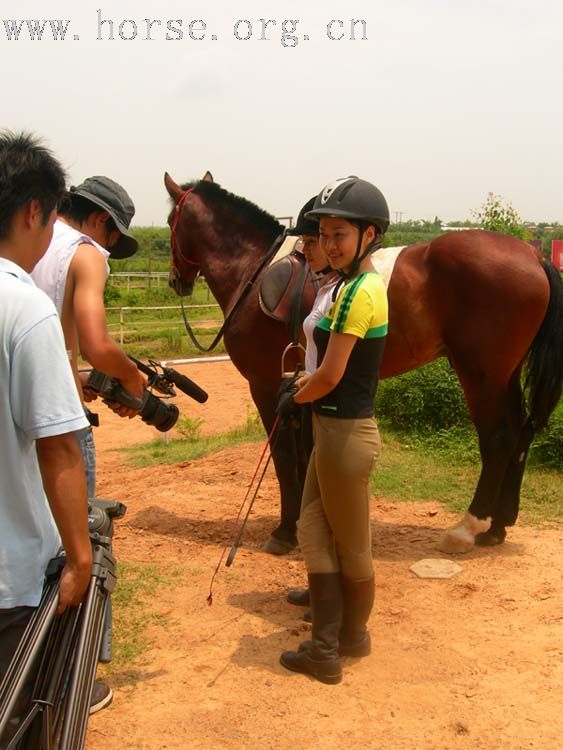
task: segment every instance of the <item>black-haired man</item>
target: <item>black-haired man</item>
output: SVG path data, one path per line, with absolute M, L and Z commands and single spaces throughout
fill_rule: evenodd
M 60 324 L 55 308 L 46 295 L 35 286 L 29 275 L 51 242 L 57 204 L 64 192 L 65 173 L 52 154 L 31 135 L 2 132 L 0 136 L 0 383 L 0 433 L 2 437 L 0 466 L 0 679 L 6 669 L 33 610 L 39 603 L 47 562 L 56 554 L 62 540 L 68 558 L 61 577 L 59 612 L 80 602 L 90 579 L 92 561 L 87 519 L 87 496 L 83 464 L 75 433 L 87 424 L 73 381 Z

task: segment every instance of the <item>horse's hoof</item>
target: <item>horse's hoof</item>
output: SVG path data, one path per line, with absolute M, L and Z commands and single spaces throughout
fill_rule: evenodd
M 282 540 L 272 535 L 271 535 L 262 547 L 262 551 L 273 555 L 280 556 L 285 555 L 294 550 L 296 546 L 295 542 Z
M 497 546 L 503 544 L 506 538 L 506 530 L 503 528 L 496 528 L 493 530 L 492 528 L 488 531 L 477 535 L 475 539 L 475 543 L 480 546 Z
M 466 513 L 460 522 L 454 527 L 446 532 L 441 538 L 438 544 L 438 549 L 443 552 L 449 554 L 461 554 L 469 552 L 474 547 L 477 535 L 487 532 L 490 529 L 491 519 L 489 518 L 482 520 L 477 518 L 470 513 Z

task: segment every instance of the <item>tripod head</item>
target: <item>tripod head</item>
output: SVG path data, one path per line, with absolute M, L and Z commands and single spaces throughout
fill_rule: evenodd
M 91 538 L 93 542 L 100 542 L 102 537 L 110 540 L 113 535 L 113 523 L 114 519 L 120 519 L 126 514 L 126 506 L 122 503 L 116 501 L 96 499 L 90 499 L 88 507 L 88 525 Z

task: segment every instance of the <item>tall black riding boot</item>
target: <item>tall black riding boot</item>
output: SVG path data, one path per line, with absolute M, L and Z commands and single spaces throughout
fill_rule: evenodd
M 340 633 L 340 655 L 357 657 L 368 656 L 371 652 L 371 638 L 366 626 L 373 607 L 375 595 L 375 584 L 373 576 L 367 579 L 352 579 L 342 576 L 343 612 L 342 627 Z
M 338 684 L 342 679 L 342 670 L 338 656 L 339 636 L 342 619 L 342 587 L 340 573 L 318 573 L 308 575 L 309 582 L 310 600 L 313 617 L 311 648 L 294 652 L 287 651 L 282 653 L 279 661 L 287 669 L 309 675 L 326 684 Z

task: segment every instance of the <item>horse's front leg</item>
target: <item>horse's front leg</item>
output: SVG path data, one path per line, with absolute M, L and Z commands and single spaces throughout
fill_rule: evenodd
M 302 490 L 302 481 L 299 470 L 300 464 L 296 431 L 289 426 L 279 425 L 272 441 L 272 456 L 280 488 L 281 510 L 281 518 L 280 523 L 263 546 L 263 550 L 272 554 L 281 555 L 288 553 L 297 545 L 296 527 L 299 516 Z M 267 384 L 250 382 L 250 390 L 266 431 L 269 435 L 275 423 L 276 389 Z
M 474 497 L 468 510 L 459 523 L 445 533 L 441 539 L 438 546 L 441 551 L 448 553 L 465 553 L 473 548 L 478 536 L 483 542 L 489 532 L 500 535 L 496 543 L 504 542 L 504 535 L 496 527 L 498 522 L 502 488 L 518 445 L 521 428 L 521 416 L 520 400 L 515 386 L 504 387 L 471 379 L 465 374 L 457 371 L 466 395 L 471 415 L 478 433 L 482 467 Z M 491 531 L 491 522 L 496 528 Z

